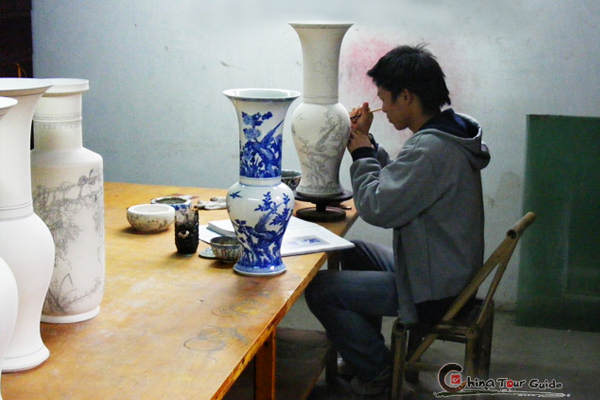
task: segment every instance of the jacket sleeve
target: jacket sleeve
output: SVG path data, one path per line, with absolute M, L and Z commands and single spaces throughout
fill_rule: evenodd
M 375 158 L 363 158 L 355 161 L 351 166 L 350 171 L 355 205 L 361 217 L 368 223 L 385 228 L 400 227 L 411 221 L 422 212 L 431 206 L 443 193 L 447 185 L 439 179 L 440 173 L 432 165 L 429 148 L 413 144 L 405 147 L 399 154 L 397 159 L 384 166 Z
M 376 152 L 376 157 L 381 166 L 384 167 L 388 164 L 389 164 L 390 160 L 389 156 L 386 150 L 382 147 L 377 145 Z

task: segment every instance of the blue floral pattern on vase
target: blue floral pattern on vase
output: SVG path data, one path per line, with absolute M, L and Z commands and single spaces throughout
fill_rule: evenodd
M 282 260 L 280 250 L 286 228 L 293 212 L 294 202 L 294 192 L 281 181 L 282 147 L 282 139 L 285 116 L 290 105 L 300 94 L 299 92 L 279 89 L 248 88 L 250 89 L 230 89 L 223 92 L 233 103 L 238 120 L 240 173 L 240 179 L 229 188 L 226 199 L 228 213 L 235 230 L 236 237 L 241 244 L 242 254 L 232 269 L 241 275 L 262 276 L 270 276 L 284 273 L 286 268 Z
M 243 128 L 243 133 L 246 140 L 240 151 L 240 175 L 245 177 L 254 178 L 271 178 L 281 176 L 281 157 L 282 135 L 276 133 L 283 125 L 283 119 L 277 124 L 261 139 L 262 131 L 257 128 L 262 125 L 264 121 L 273 117 L 272 112 L 268 111 L 263 114 L 259 112 L 251 115 L 242 111 L 241 114 L 243 124 L 249 127 Z
M 280 251 L 281 244 L 286 227 L 291 216 L 293 203 L 291 198 L 283 192 L 283 202 L 277 202 L 272 199 L 271 192 L 265 192 L 262 201 L 253 211 L 263 212 L 254 226 L 249 225 L 246 220 L 235 219 L 232 221 L 236 231 L 236 235 L 243 248 L 242 254 L 235 267 L 238 271 L 250 273 L 254 271 L 268 270 L 277 271 L 284 268 L 281 258 Z

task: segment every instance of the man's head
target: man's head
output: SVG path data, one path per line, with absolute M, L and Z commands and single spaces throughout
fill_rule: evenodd
M 422 114 L 431 116 L 439 112 L 442 106 L 450 103 L 449 93 L 444 80 L 445 76 L 441 68 L 432 54 L 421 45 L 413 47 L 404 45 L 397 47 L 385 54 L 367 73 L 378 87 L 378 96 L 384 101 L 383 110 L 388 115 L 388 119 L 399 129 L 403 129 L 410 125 L 406 119 L 410 117 L 408 107 L 418 106 Z

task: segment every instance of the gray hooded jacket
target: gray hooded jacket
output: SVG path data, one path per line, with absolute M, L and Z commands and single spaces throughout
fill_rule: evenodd
M 465 115 L 453 114 L 466 129 L 462 137 L 444 131 L 437 127 L 425 127 L 408 139 L 395 160 L 391 161 L 384 149 L 378 147 L 375 157 L 360 158 L 354 161 L 350 170 L 355 204 L 360 215 L 367 223 L 386 228 L 393 228 L 393 240 L 399 309 L 398 314 L 407 323 L 417 322 L 415 303 L 455 296 L 463 289 L 476 270 L 482 265 L 484 248 L 483 233 L 484 219 L 480 170 L 488 164 L 490 157 L 487 147 L 482 141 L 482 132 L 477 121 Z

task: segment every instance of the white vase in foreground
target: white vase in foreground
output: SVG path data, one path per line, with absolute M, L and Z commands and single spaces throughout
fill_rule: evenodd
M 296 190 L 297 194 L 313 197 L 332 197 L 340 194 L 344 191 L 339 182 L 339 169 L 349 137 L 350 120 L 347 110 L 338 100 L 338 79 L 340 47 L 344 36 L 352 23 L 304 22 L 289 23 L 296 31 L 301 41 L 303 58 L 303 102 L 294 110 L 291 128 L 302 171 L 302 178 Z
M 13 273 L 1 257 L 0 259 L 0 400 L 2 400 L 1 391 L 1 384 L 2 362 L 3 356 L 12 337 L 16 321 L 18 308 L 18 296 L 17 285 Z M 0 97 L 0 118 L 12 107 L 17 104 L 16 100 L 10 98 Z
M 1 257 L 0 259 L 0 400 L 2 400 L 1 391 L 2 360 L 13 334 L 17 316 L 18 308 L 18 291 L 16 282 L 13 273 Z M 1 100 L 0 105 L 1 108 Z
M 18 371 L 32 368 L 40 364 L 49 357 L 49 352 L 42 340 L 40 333 L 40 320 L 42 308 L 51 277 L 54 261 L 54 244 L 50 231 L 44 223 L 33 211 L 31 188 L 30 145 L 31 123 L 34 109 L 40 97 L 50 87 L 44 80 L 21 78 L 0 78 L 0 95 L 15 98 L 18 102 L 0 121 L 0 256 L 9 265 L 16 279 L 19 296 L 18 314 L 14 333 L 4 357 L 3 364 L 3 371 Z
M 101 156 L 83 147 L 82 130 L 82 94 L 90 88 L 86 79 L 64 79 L 44 79 L 53 86 L 46 91 L 38 103 L 33 117 L 34 139 L 34 149 L 31 153 L 32 187 L 35 213 L 40 216 L 52 233 L 56 248 L 53 276 L 46 296 L 41 321 L 53 323 L 69 323 L 82 321 L 95 317 L 99 312 L 104 289 L 105 277 L 104 217 L 103 198 L 103 161 Z

